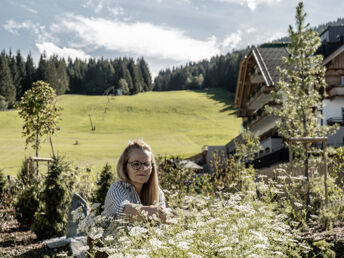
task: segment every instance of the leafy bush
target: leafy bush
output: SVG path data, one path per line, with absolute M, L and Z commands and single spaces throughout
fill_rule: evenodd
M 70 170 L 70 163 L 66 162 L 62 156 L 55 156 L 49 166 L 48 174 L 44 183 L 44 189 L 40 197 L 41 202 L 40 203 L 39 208 L 34 217 L 35 221 L 31 229 L 36 233 L 39 238 L 46 238 L 54 236 L 62 236 L 64 233 L 67 220 L 69 204 L 71 199 L 71 197 L 64 179 L 64 173 L 68 173 Z

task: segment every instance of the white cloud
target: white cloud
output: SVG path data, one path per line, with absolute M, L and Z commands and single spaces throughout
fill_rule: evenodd
M 220 53 L 220 49 L 216 42 L 215 35 L 205 40 L 200 40 L 189 37 L 182 31 L 172 28 L 154 25 L 150 23 L 144 22 L 125 23 L 120 21 L 116 21 L 106 20 L 102 18 L 90 18 L 79 16 L 74 16 L 70 15 L 62 19 L 61 23 L 53 26 L 63 32 L 68 31 L 79 37 L 83 47 L 89 47 L 93 49 L 102 48 L 109 50 L 122 52 L 130 54 L 146 56 L 162 59 L 170 59 L 180 61 L 195 61 L 211 57 Z
M 252 33 L 257 32 L 257 29 L 252 27 L 246 29 L 246 33 Z
M 51 56 L 54 54 L 55 54 L 62 58 L 63 56 L 66 60 L 68 57 L 72 57 L 70 58 L 75 59 L 77 57 L 81 59 L 87 59 L 91 57 L 84 52 L 84 51 L 76 49 L 63 47 L 64 48 L 61 48 L 55 45 L 54 43 L 50 42 L 42 42 L 40 43 L 36 43 L 36 47 L 37 47 L 40 53 L 42 53 L 45 51 L 47 56 Z
M 220 2 L 224 2 L 232 4 L 236 4 L 245 5 L 252 11 L 254 11 L 258 5 L 265 4 L 272 4 L 280 2 L 282 0 L 214 0 Z
M 116 16 L 120 15 L 123 15 L 124 13 L 124 12 L 123 8 L 108 8 L 108 11 L 114 15 Z
M 19 34 L 18 31 L 23 29 L 30 30 L 37 34 L 38 34 L 40 30 L 44 29 L 44 26 L 40 26 L 39 24 L 35 24 L 28 20 L 26 21 L 21 22 L 17 22 L 12 19 L 7 21 L 6 22 L 3 26 L 4 29 L 12 33 L 17 35 Z
M 31 8 L 27 8 L 26 10 L 34 14 L 35 14 L 39 13 L 35 10 Z
M 242 32 L 241 30 L 237 30 L 236 32 L 231 34 L 230 36 L 226 37 L 224 41 L 222 42 L 221 46 L 223 49 L 230 50 L 234 49 L 239 43 L 242 39 Z
M 282 32 L 277 32 L 275 33 L 268 38 L 268 41 L 271 41 L 279 39 L 283 37 L 287 36 L 287 34 Z

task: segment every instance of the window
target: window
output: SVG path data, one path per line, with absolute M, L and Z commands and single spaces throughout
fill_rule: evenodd
M 341 85 L 344 85 L 344 76 L 341 76 Z

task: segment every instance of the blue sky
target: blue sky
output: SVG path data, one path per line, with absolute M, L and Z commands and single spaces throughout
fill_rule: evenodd
M 30 51 L 37 62 L 40 53 L 45 50 L 48 55 L 55 53 L 61 56 L 67 56 L 84 58 L 93 57 L 99 57 L 112 58 L 124 56 L 137 58 L 143 56 L 147 61 L 154 77 L 162 69 L 227 53 L 232 50 L 244 48 L 248 45 L 263 43 L 286 36 L 289 24 L 294 25 L 295 8 L 298 1 L 292 0 L 140 0 L 37 0 L 2 0 L 0 12 L 0 48 L 15 52 L 18 48 L 25 55 Z M 305 10 L 308 14 L 307 21 L 314 26 L 343 17 L 344 1 L 336 0 L 305 0 Z

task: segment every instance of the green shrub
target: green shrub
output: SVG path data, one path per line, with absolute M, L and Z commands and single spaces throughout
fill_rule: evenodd
M 29 171 L 26 172 L 25 160 L 24 161 L 16 183 L 16 187 L 18 188 L 18 194 L 15 200 L 14 206 L 16 211 L 16 217 L 21 226 L 25 227 L 29 226 L 33 223 L 34 219 L 34 215 L 37 210 L 39 206 L 39 195 L 42 183 L 42 177 L 35 173 L 33 165 L 29 167 Z
M 100 176 L 100 180 L 96 182 L 96 190 L 93 198 L 93 202 L 95 203 L 99 203 L 104 204 L 105 198 L 110 186 L 114 179 L 114 175 L 112 171 L 111 172 L 111 167 L 107 162 L 106 164 L 101 172 Z M 103 211 L 102 210 L 102 206 L 99 206 L 99 212 Z
M 44 189 L 40 197 L 41 202 L 38 210 L 35 214 L 35 221 L 31 229 L 36 233 L 39 238 L 46 238 L 54 236 L 62 236 L 65 231 L 65 227 L 67 220 L 69 204 L 71 199 L 71 197 L 64 179 L 64 173 L 68 173 L 70 170 L 70 163 L 66 162 L 61 156 L 55 156 L 49 166 L 49 171 L 44 183 Z

